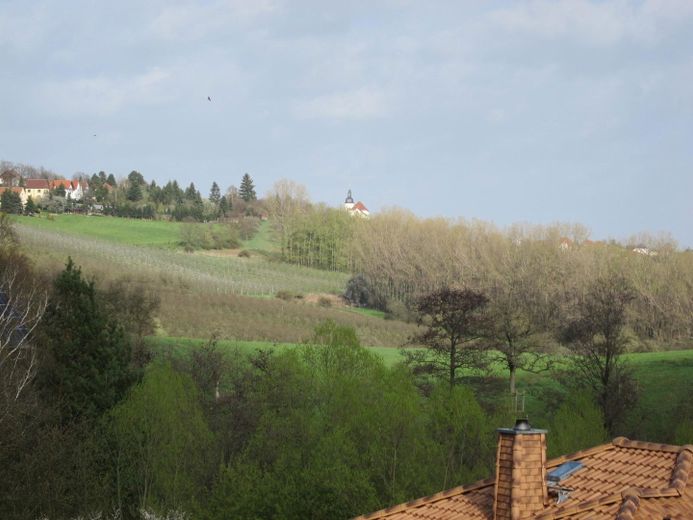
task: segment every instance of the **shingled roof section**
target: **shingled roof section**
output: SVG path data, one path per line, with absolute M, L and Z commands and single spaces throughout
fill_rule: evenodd
M 547 473 L 567 461 L 580 461 L 583 467 L 562 481 L 559 485 L 570 490 L 567 499 L 558 505 L 556 496 L 550 494 L 549 503 L 541 510 L 521 517 L 539 520 L 607 520 L 693 519 L 693 478 L 689 479 L 693 463 L 693 445 L 680 446 L 634 441 L 619 436 L 610 443 L 551 460 L 546 463 Z M 488 479 L 471 485 L 458 487 L 424 498 L 358 517 L 358 520 L 436 520 L 477 519 L 492 520 L 495 479 Z

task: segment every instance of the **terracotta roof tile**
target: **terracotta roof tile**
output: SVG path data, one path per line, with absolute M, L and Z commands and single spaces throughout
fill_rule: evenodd
M 50 182 L 51 189 L 55 189 L 59 187 L 59 186 L 63 186 L 66 190 L 72 190 L 73 186 L 72 181 L 65 179 L 57 179 L 59 180 L 54 180 Z
M 45 179 L 26 179 L 25 184 L 26 189 L 50 189 L 49 181 Z
M 628 440 L 621 437 L 610 443 L 548 461 L 546 467 L 548 471 L 569 460 L 577 460 L 583 464 L 583 468 L 563 480 L 560 485 L 571 490 L 566 501 L 557 505 L 555 496 L 551 495 L 548 505 L 536 513 L 528 513 L 522 518 L 533 518 L 537 520 L 557 520 L 563 518 L 573 520 L 595 519 L 640 520 L 656 518 L 693 519 L 693 479 L 689 479 L 693 464 L 693 445 L 677 446 Z M 421 499 L 357 518 L 364 520 L 386 519 L 395 520 L 492 519 L 496 478 L 459 487 Z

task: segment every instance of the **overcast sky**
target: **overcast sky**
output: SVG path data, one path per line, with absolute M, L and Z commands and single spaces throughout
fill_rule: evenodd
M 282 177 L 305 184 L 313 200 L 339 205 L 349 189 L 373 211 L 392 206 L 407 207 L 418 215 L 490 220 L 502 227 L 514 223 L 580 222 L 590 228 L 594 239 L 623 238 L 640 231 L 670 231 L 682 247 L 693 247 L 693 1 L 584 1 L 477 2 L 225 0 L 201 2 L 24 0 L 0 2 L 0 159 L 43 166 L 65 175 L 103 170 L 122 177 L 134 169 L 161 183 L 174 178 L 184 185 L 192 181 L 206 195 L 213 180 L 225 189 L 250 172 L 261 195 Z

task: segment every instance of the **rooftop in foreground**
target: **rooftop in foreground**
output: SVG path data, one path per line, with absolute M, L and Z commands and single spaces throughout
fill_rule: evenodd
M 687 483 L 693 464 L 693 445 L 677 446 L 636 441 L 620 437 L 609 443 L 547 461 L 545 457 L 545 432 L 541 430 L 518 431 L 516 426 L 514 430 L 500 430 L 495 477 L 358 517 L 359 520 L 385 519 L 389 520 L 522 519 L 552 520 L 557 519 L 580 519 L 657 520 L 693 519 L 693 485 Z M 567 473 L 561 480 L 556 468 Z M 572 460 L 579 464 L 564 464 Z

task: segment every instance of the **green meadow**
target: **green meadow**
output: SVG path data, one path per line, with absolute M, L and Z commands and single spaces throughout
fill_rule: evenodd
M 180 223 L 174 222 L 123 218 L 104 216 L 94 216 L 63 214 L 57 215 L 30 217 L 18 217 L 18 222 L 23 225 L 47 231 L 70 234 L 129 245 L 167 247 L 172 248 L 177 247 L 180 241 Z

